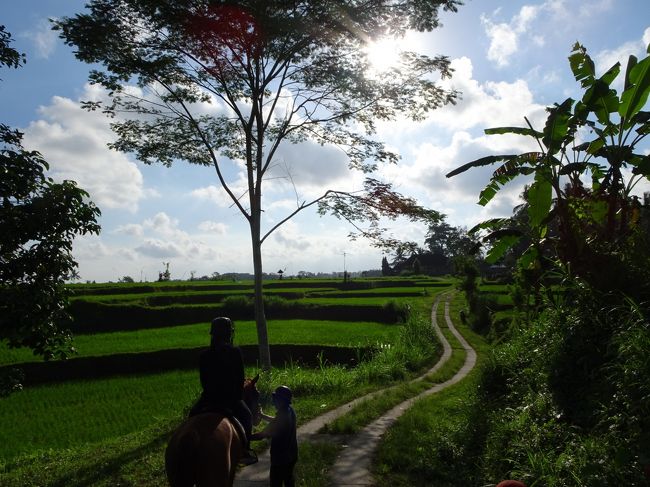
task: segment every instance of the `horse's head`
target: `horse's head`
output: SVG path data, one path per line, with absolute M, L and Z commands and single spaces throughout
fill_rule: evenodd
M 260 393 L 257 388 L 256 384 L 260 377 L 258 373 L 253 379 L 244 379 L 243 396 L 244 401 L 252 413 L 253 424 L 258 425 L 261 420 L 261 416 L 262 412 L 260 402 Z

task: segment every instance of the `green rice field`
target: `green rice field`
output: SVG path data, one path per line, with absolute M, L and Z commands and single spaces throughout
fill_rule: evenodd
M 78 357 L 115 354 L 144 352 L 174 348 L 191 348 L 209 345 L 209 322 L 171 327 L 137 330 L 126 332 L 117 332 L 77 335 L 74 340 L 74 345 L 78 352 Z M 335 321 L 299 320 L 269 321 L 268 328 L 270 344 L 316 344 L 349 347 L 372 345 L 379 343 L 391 343 L 399 331 L 399 325 L 369 322 L 357 322 L 351 323 Z M 40 360 L 27 349 L 8 349 L 4 344 L 0 346 L 0 365 Z M 238 321 L 236 325 L 235 343 L 239 345 L 257 344 L 256 327 L 254 321 Z
M 0 400 L 0 485 L 68 485 L 62 478 L 50 480 L 46 470 L 58 471 L 57 462 L 63 461 L 70 477 L 74 467 L 75 451 L 88 460 L 94 447 L 99 462 L 105 451 L 117 449 L 122 437 L 129 444 L 151 435 L 138 432 L 169 430 L 186 412 L 200 392 L 197 370 L 187 370 L 80 381 L 67 381 L 31 386 Z M 425 339 L 421 332 L 404 332 L 411 324 L 307 319 L 273 319 L 268 322 L 269 342 L 278 345 L 318 345 L 340 347 L 360 347 L 382 345 L 378 354 L 354 367 L 322 364 L 313 368 L 294 363 L 264 374 L 259 386 L 270 410 L 268 393 L 279 384 L 289 385 L 299 399 L 295 404 L 300 423 L 367 392 L 397 382 L 426 368 L 435 359 L 436 347 L 425 350 L 413 345 L 414 336 Z M 268 294 L 280 295 L 291 305 L 351 307 L 407 304 L 425 327 L 434 295 L 450 288 L 452 281 L 378 279 L 354 283 L 349 289 L 342 286 L 341 281 L 321 280 L 269 284 Z M 135 304 L 154 310 L 157 302 L 166 302 L 166 308 L 191 306 L 197 296 L 202 303 L 217 296 L 215 303 L 226 297 L 251 294 L 251 283 L 167 283 L 73 286 L 77 292 L 73 300 L 129 306 Z M 209 322 L 193 322 L 155 328 L 138 328 L 136 320 L 134 330 L 76 334 L 74 344 L 80 357 L 101 356 L 126 353 L 134 354 L 170 349 L 203 347 L 209 344 Z M 10 350 L 0 342 L 0 365 L 12 365 L 39 360 L 26 349 Z M 236 320 L 235 344 L 248 345 L 257 343 L 256 324 L 249 320 Z M 138 472 L 135 479 L 119 481 L 120 485 L 160 485 L 160 472 Z M 91 485 L 110 485 L 97 478 Z M 44 460 L 32 465 L 34 454 Z M 249 367 L 247 375 L 253 376 L 258 370 Z M 113 473 L 92 475 L 108 479 Z M 158 435 L 156 452 L 162 441 Z M 145 481 L 147 475 L 157 480 Z

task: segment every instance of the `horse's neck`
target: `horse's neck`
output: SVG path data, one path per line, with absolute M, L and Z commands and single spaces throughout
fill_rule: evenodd
M 246 383 L 244 387 L 243 396 L 244 401 L 250 410 L 254 407 L 256 400 L 257 395 L 257 391 L 254 386 L 251 386 L 250 383 Z

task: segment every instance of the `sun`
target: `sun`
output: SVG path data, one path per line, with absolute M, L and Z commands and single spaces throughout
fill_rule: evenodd
M 376 41 L 369 42 L 364 49 L 369 65 L 369 75 L 380 75 L 385 73 L 390 70 L 399 66 L 400 59 L 400 55 L 403 50 L 401 39 L 391 38 L 383 38 Z

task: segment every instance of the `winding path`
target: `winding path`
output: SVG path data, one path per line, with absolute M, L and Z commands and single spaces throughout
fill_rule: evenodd
M 476 353 L 454 326 L 449 313 L 449 303 L 450 295 L 446 294 L 444 315 L 447 325 L 466 352 L 466 358 L 463 366 L 451 379 L 435 385 L 416 396 L 401 403 L 368 425 L 357 434 L 349 437 L 344 449 L 330 470 L 330 485 L 334 487 L 353 486 L 371 486 L 375 484 L 370 469 L 373 454 L 386 430 L 417 400 L 446 388 L 458 382 L 466 376 L 476 363 Z M 298 441 L 326 441 L 331 435 L 317 434 L 322 428 L 347 412 L 360 403 L 385 393 L 385 389 L 365 395 L 313 419 L 298 428 Z M 234 487 L 258 487 L 268 484 L 268 476 L 270 461 L 268 450 L 259 457 L 259 462 L 240 471 L 234 483 Z M 431 316 L 432 325 L 443 347 L 443 354 L 433 368 L 412 381 L 420 381 L 440 369 L 451 358 L 452 349 L 437 323 L 437 311 L 442 296 L 438 295 L 432 307 Z

